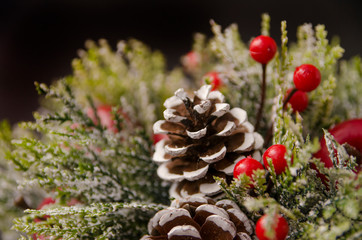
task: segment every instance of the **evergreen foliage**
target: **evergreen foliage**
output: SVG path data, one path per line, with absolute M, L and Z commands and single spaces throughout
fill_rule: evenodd
M 251 123 L 255 126 L 257 110 L 260 104 L 262 67 L 249 56 L 248 44 L 242 41 L 238 28 L 234 23 L 223 31 L 219 25 L 211 21 L 214 37 L 207 39 L 203 34 L 196 34 L 192 52 L 198 55 L 196 66 L 190 66 L 186 55 L 182 57 L 183 72 L 179 68 L 168 73 L 162 54 L 154 52 L 137 40 L 119 43 L 117 51 L 113 51 L 104 39 L 97 44 L 88 40 L 85 50 L 79 51 L 79 58 L 73 61 L 74 74 L 49 85 L 36 83 L 36 88 L 43 97 L 42 106 L 34 115 L 35 122 L 20 123 L 26 132 L 17 135 L 6 122 L 2 122 L 0 128 L 0 231 L 8 231 L 10 220 L 17 216 L 12 227 L 28 237 L 50 236 L 54 239 L 138 239 L 147 232 L 147 223 L 155 212 L 169 206 L 168 185 L 157 176 L 157 166 L 151 159 L 154 150 L 152 130 L 153 123 L 162 116 L 164 100 L 172 95 L 176 89 L 183 87 L 188 91 L 197 89 L 206 79 L 202 77 L 209 71 L 217 71 L 223 80 L 223 86 L 221 90 L 232 107 L 241 107 L 247 111 Z M 265 137 L 265 148 L 271 144 L 284 144 L 287 149 L 287 169 L 282 175 L 276 175 L 270 162 L 271 169 L 254 171 L 253 181 L 245 175 L 236 178 L 228 185 L 225 180 L 215 177 L 227 197 L 233 201 L 255 222 L 264 214 L 274 215 L 279 212 L 287 219 L 290 227 L 288 239 L 360 239 L 362 234 L 361 212 L 362 200 L 362 176 L 353 172 L 357 164 L 356 157 L 348 154 L 344 147 L 338 144 L 326 129 L 338 122 L 353 118 L 361 118 L 362 106 L 359 94 L 362 89 L 362 66 L 360 57 L 341 61 L 343 50 L 336 41 L 329 42 L 324 25 L 305 24 L 298 29 L 296 43 L 288 43 L 286 21 L 281 22 L 281 43 L 276 56 L 267 66 L 267 81 L 266 100 L 259 132 Z M 305 63 L 313 64 L 319 68 L 322 76 L 322 83 L 317 89 L 309 94 L 309 106 L 304 113 L 294 113 L 290 107 L 284 108 L 285 91 L 292 86 L 294 68 Z M 334 164 L 334 168 L 327 168 L 312 155 L 319 149 L 318 138 L 324 136 Z M 12 204 L 18 196 L 22 196 L 28 208 L 23 216 L 20 209 Z M 269 36 L 269 16 L 264 14 L 262 18 L 261 33 Z M 38 209 L 39 199 L 47 196 L 52 197 L 56 202 Z M 99 106 L 110 106 L 105 118 L 99 110 Z M 274 235 L 269 218 L 268 234 Z M 38 195 L 38 200 L 32 201 L 31 195 Z
M 18 192 L 16 191 L 17 185 L 16 180 L 18 180 L 18 175 L 17 173 L 10 164 L 10 162 L 5 159 L 7 153 L 11 148 L 11 142 L 12 134 L 10 126 L 8 122 L 2 121 L 0 124 L 0 232 L 6 237 L 16 236 L 15 233 L 11 233 L 9 230 L 11 227 L 13 218 L 21 216 L 21 209 L 17 208 L 14 204 L 14 202 L 17 197 Z

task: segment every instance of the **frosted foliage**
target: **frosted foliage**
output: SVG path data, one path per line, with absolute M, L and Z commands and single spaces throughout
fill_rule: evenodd
M 104 39 L 97 42 L 87 41 L 85 49 L 78 52 L 79 57 L 72 62 L 73 74 L 48 86 L 36 83 L 37 91 L 43 95 L 42 106 L 34 115 L 35 121 L 20 124 L 26 131 L 13 137 L 9 126 L 1 125 L 0 134 L 0 239 L 13 240 L 15 235 L 8 232 L 15 217 L 13 228 L 30 237 L 35 235 L 51 239 L 138 239 L 147 232 L 147 223 L 157 211 L 167 208 L 169 204 L 169 184 L 162 181 L 157 175 L 157 165 L 150 160 L 156 146 L 152 142 L 152 126 L 156 119 L 162 119 L 165 107 L 176 103 L 171 97 L 176 89 L 183 88 L 177 96 L 183 98 L 205 83 L 205 74 L 212 71 L 217 73 L 222 81 L 219 92 L 224 95 L 228 107 L 244 109 L 249 117 L 245 129 L 255 125 L 261 94 L 262 66 L 250 57 L 249 48 L 250 40 L 242 41 L 237 25 L 233 24 L 224 29 L 211 20 L 211 26 L 214 36 L 209 39 L 204 35 L 196 33 L 191 53 L 195 61 L 190 63 L 189 52 L 182 57 L 182 67 L 168 72 L 162 53 L 152 50 L 138 40 L 120 41 L 115 52 Z M 269 215 L 269 228 L 274 214 L 280 214 L 288 221 L 289 227 L 288 239 L 361 239 L 361 194 L 362 174 L 357 175 L 352 171 L 356 164 L 356 157 L 348 155 L 347 151 L 326 133 L 328 148 L 334 164 L 334 168 L 325 168 L 323 163 L 312 155 L 320 148 L 318 139 L 322 138 L 322 128 L 328 129 L 337 122 L 361 117 L 362 66 L 360 57 L 338 62 L 344 52 L 337 41 L 328 39 L 326 28 L 322 25 L 304 24 L 297 30 L 297 43 L 289 43 L 286 21 L 281 22 L 281 37 L 270 36 L 281 43 L 275 56 L 266 66 L 266 99 L 258 133 L 266 140 L 268 136 L 271 141 L 255 144 L 260 148 L 265 148 L 272 143 L 285 145 L 287 166 L 282 174 L 276 175 L 274 165 L 270 163 L 270 168 L 255 170 L 251 178 L 244 174 L 229 181 L 210 173 L 208 181 L 215 179 L 215 189 L 224 191 L 219 195 L 229 199 L 242 210 L 250 221 L 248 225 L 253 226 L 263 213 Z M 301 113 L 295 113 L 288 104 L 285 109 L 283 103 L 287 89 L 293 87 L 293 74 L 296 67 L 305 63 L 313 64 L 321 71 L 322 83 L 313 91 L 308 93 L 309 101 L 307 109 Z M 56 201 L 40 211 L 28 209 L 22 218 L 22 209 L 14 207 L 14 200 L 23 197 L 30 208 L 36 209 L 45 197 L 51 197 Z M 174 122 L 169 125 L 176 132 L 160 142 L 175 140 L 175 145 L 167 148 L 171 152 L 176 149 L 180 141 L 179 124 Z M 264 13 L 261 32 L 266 36 L 270 33 L 270 17 Z M 201 115 L 211 104 L 202 98 L 195 111 Z M 107 106 L 106 114 L 110 124 L 103 124 L 98 106 Z M 195 138 L 205 135 L 206 130 L 200 128 L 201 132 L 187 131 L 188 136 Z M 168 120 L 176 116 L 179 109 L 164 112 Z M 232 129 L 231 125 L 225 124 L 225 130 L 220 136 Z M 205 147 L 192 149 L 197 155 Z M 214 109 L 222 113 L 223 104 Z M 251 156 L 261 158 L 261 154 L 253 154 L 249 152 Z M 232 174 L 232 168 L 226 168 L 225 172 Z M 156 159 L 162 162 L 166 157 Z M 219 168 L 224 166 L 211 163 Z M 167 98 L 172 99 L 163 105 Z
M 67 81 L 74 87 L 76 100 L 86 106 L 89 106 L 88 100 L 89 96 L 93 100 L 95 105 L 106 105 L 116 106 L 120 104 L 120 98 L 125 98 L 128 105 L 121 105 L 131 111 L 127 111 L 123 110 L 126 114 L 130 113 L 150 134 L 152 125 L 157 115 L 159 118 L 162 111 L 162 101 L 173 93 L 174 90 L 181 86 L 181 75 L 177 69 L 168 73 L 162 54 L 156 51 L 152 51 L 145 45 L 137 40 L 123 41 L 119 42 L 117 52 L 114 52 L 105 40 L 100 40 L 98 44 L 91 41 L 87 41 L 86 46 L 87 50 L 80 50 L 78 59 L 73 60 L 74 75 L 67 78 Z
M 23 127 L 37 131 L 42 134 L 41 140 L 31 136 L 20 139 L 12 140 L 15 148 L 11 154 L 11 158 L 18 168 L 24 172 L 24 177 L 19 184 L 19 189 L 24 190 L 32 186 L 39 186 L 52 193 L 53 197 L 63 199 L 54 206 L 50 206 L 53 210 L 48 213 L 52 216 L 65 215 L 54 222 L 54 229 L 47 227 L 38 227 L 23 229 L 24 221 L 36 216 L 28 216 L 21 220 L 17 228 L 28 233 L 37 232 L 42 235 L 51 236 L 62 236 L 62 238 L 77 238 L 88 236 L 99 237 L 103 234 L 107 236 L 127 236 L 140 236 L 145 228 L 152 205 L 140 205 L 145 209 L 142 215 L 132 215 L 136 210 L 120 210 L 118 216 L 124 216 L 120 218 L 105 216 L 92 216 L 92 224 L 88 224 L 79 214 L 83 209 L 74 207 L 70 213 L 66 208 L 60 209 L 58 204 L 66 204 L 75 200 L 85 207 L 93 203 L 119 202 L 115 204 L 118 204 L 140 201 L 144 203 L 161 202 L 167 202 L 167 188 L 156 176 L 156 167 L 150 158 L 151 143 L 144 130 L 130 127 L 130 123 L 117 108 L 113 108 L 111 113 L 116 121 L 121 123 L 120 128 L 114 129 L 109 129 L 93 121 L 87 113 L 75 99 L 70 85 L 66 81 L 62 81 L 55 86 L 38 85 L 40 91 L 63 105 L 58 112 L 47 111 L 42 114 L 35 114 L 36 122 L 23 123 Z M 141 105 L 146 106 L 150 105 L 145 85 L 140 84 L 139 94 L 143 96 Z M 136 118 L 143 115 L 149 117 L 148 121 L 155 117 L 154 109 L 148 108 L 148 112 L 135 111 L 135 107 L 130 110 L 135 112 Z M 110 227 L 108 233 L 101 231 L 105 226 L 118 226 L 116 228 Z M 138 208 L 138 205 L 130 205 L 126 208 Z M 58 232 L 59 227 L 67 230 L 63 232 Z M 130 113 L 127 117 L 133 117 Z M 90 105 L 94 104 L 90 101 Z M 92 233 L 91 229 L 95 229 Z
M 221 62 L 214 67 L 221 72 L 221 75 L 226 83 L 230 84 L 229 93 L 226 97 L 232 106 L 236 106 L 241 107 L 247 111 L 251 122 L 255 122 L 256 110 L 259 104 L 258 100 L 260 92 L 260 86 L 254 83 L 260 81 L 262 67 L 249 57 L 249 48 L 242 42 L 236 25 L 232 25 L 225 29 L 223 34 L 220 26 L 213 22 L 212 23 L 212 29 L 215 35 L 215 37 L 210 40 L 211 48 L 214 53 L 219 59 Z M 271 102 L 267 102 L 267 108 L 271 107 Z M 273 69 L 266 69 L 269 73 Z M 268 83 L 271 79 L 267 79 Z
M 360 84 L 362 76 L 362 67 L 361 58 L 356 57 L 348 61 L 347 60 L 341 61 L 340 70 L 340 76 L 337 80 L 338 86 L 339 91 L 336 91 L 336 97 L 333 112 L 335 114 L 341 114 L 344 119 L 362 118 L 362 101 L 360 95 L 362 88 L 361 84 Z
M 48 220 L 37 224 L 33 222 L 26 228 L 21 223 L 25 218 L 16 220 L 16 225 L 19 230 L 41 230 L 42 236 L 62 237 L 63 239 L 74 238 L 78 239 L 88 236 L 95 239 L 135 239 L 139 238 L 141 233 L 145 231 L 145 225 L 141 225 L 146 222 L 150 216 L 149 212 L 154 212 L 167 206 L 152 204 L 147 205 L 134 202 L 129 204 L 117 203 L 99 203 L 86 206 L 81 205 L 69 207 L 55 207 L 45 210 L 36 211 L 31 209 L 27 211 L 32 217 L 46 215 L 53 216 Z M 48 225 L 47 221 L 52 222 L 51 226 Z M 63 230 L 59 232 L 59 225 Z

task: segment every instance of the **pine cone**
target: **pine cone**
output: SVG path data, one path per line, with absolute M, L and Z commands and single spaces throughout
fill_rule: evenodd
M 156 239 L 165 240 L 185 240 L 187 239 L 194 240 L 250 240 L 253 233 L 254 225 L 240 209 L 235 203 L 230 200 L 222 200 L 215 203 L 212 199 L 208 199 L 200 197 L 191 197 L 184 200 L 174 200 L 170 208 L 159 211 L 150 221 L 148 225 L 148 230 L 149 234 L 141 238 L 141 240 L 152 240 Z
M 218 91 L 211 91 L 211 85 L 203 85 L 195 94 L 193 101 L 187 96 L 186 92 L 182 89 L 177 90 L 174 96 L 166 100 L 164 104 L 166 108 L 164 112 L 165 120 L 159 120 L 153 126 L 155 134 L 168 134 L 169 139 L 165 139 L 157 143 L 155 152 L 153 156 L 153 160 L 161 164 L 158 169 L 158 174 L 162 179 L 174 182 L 170 190 L 170 196 L 177 198 L 183 198 L 194 195 L 207 196 L 214 197 L 221 192 L 220 188 L 213 178 L 213 176 L 217 176 L 226 179 L 228 183 L 232 180 L 233 170 L 236 163 L 241 159 L 250 155 L 254 158 L 261 161 L 261 156 L 258 150 L 262 148 L 264 141 L 260 134 L 254 132 L 254 128 L 251 123 L 247 121 L 247 114 L 242 108 L 234 108 L 230 110 L 230 105 L 224 102 L 224 96 Z

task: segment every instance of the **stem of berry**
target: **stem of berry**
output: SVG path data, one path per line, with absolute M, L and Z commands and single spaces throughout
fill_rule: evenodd
M 270 142 L 273 136 L 273 123 L 269 128 L 267 132 L 267 134 L 264 142 L 264 146 L 266 149 L 269 145 L 269 141 Z
M 299 90 L 297 88 L 293 88 L 290 92 L 289 94 L 285 99 L 283 103 L 283 109 L 284 109 L 286 105 L 294 94 Z
M 261 102 L 258 111 L 256 120 L 255 131 L 257 131 L 259 129 L 261 120 L 262 120 L 263 110 L 265 100 L 266 90 L 266 64 L 262 64 L 262 81 L 261 98 Z

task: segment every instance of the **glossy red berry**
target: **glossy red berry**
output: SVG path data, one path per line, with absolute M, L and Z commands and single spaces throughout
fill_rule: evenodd
M 205 80 L 209 82 L 207 83 L 212 85 L 212 91 L 220 89 L 220 88 L 223 84 L 223 83 L 220 77 L 218 72 L 213 71 L 208 73 L 207 72 L 204 77 Z
M 308 64 L 303 64 L 296 68 L 293 79 L 295 85 L 298 90 L 306 92 L 309 92 L 317 88 L 321 81 L 321 75 L 319 70 L 314 65 Z
M 271 238 L 267 236 L 267 215 L 263 215 L 257 222 L 255 231 L 257 236 L 259 240 L 282 240 L 286 239 L 287 236 L 289 231 L 289 227 L 288 223 L 285 218 L 280 215 L 275 215 L 275 220 L 272 224 L 272 229 L 273 229 L 275 233 L 274 238 Z
M 274 56 L 277 50 L 277 46 L 276 43 L 273 38 L 272 38 L 268 36 L 261 35 L 253 39 L 249 47 L 250 54 L 253 59 L 258 62 L 262 64 L 267 64 Z
M 271 167 L 269 167 L 268 159 L 271 159 L 276 174 L 278 175 L 284 172 L 287 167 L 287 162 L 285 158 L 286 152 L 287 150 L 285 146 L 281 144 L 276 144 L 271 146 L 264 152 L 263 157 L 263 161 L 264 165 L 267 169 Z
M 258 161 L 254 159 L 250 156 L 248 156 L 248 157 L 241 160 L 235 165 L 233 173 L 234 178 L 238 178 L 238 176 L 243 173 L 244 173 L 252 179 L 252 176 L 255 170 L 260 169 L 264 169 L 263 165 Z
M 334 137 L 336 141 L 340 144 L 347 143 L 352 146 L 358 151 L 362 154 L 362 119 L 353 119 L 341 123 L 330 129 L 329 131 Z M 319 158 L 325 165 L 325 167 L 329 168 L 333 167 L 333 162 L 329 157 L 329 153 L 327 149 L 324 137 L 320 141 L 321 148 L 318 152 L 314 154 L 314 157 Z M 361 161 L 357 162 L 358 166 L 359 164 L 358 169 L 362 168 L 361 167 Z
M 307 93 L 303 91 L 297 90 L 292 96 L 289 100 L 288 103 L 292 105 L 291 106 L 294 112 L 303 112 L 308 106 L 308 97 Z M 286 95 L 287 98 L 293 89 L 288 89 Z

